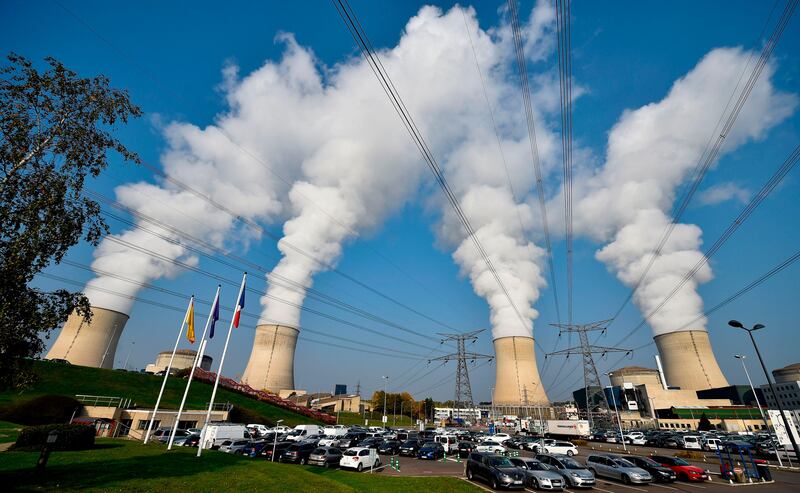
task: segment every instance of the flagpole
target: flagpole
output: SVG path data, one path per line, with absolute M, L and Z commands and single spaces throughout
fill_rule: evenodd
M 170 373 L 176 351 L 183 333 L 189 313 L 193 305 L 194 295 L 191 295 L 190 302 L 183 320 L 167 367 L 166 368 L 164 377 L 156 403 L 153 412 L 153 414 L 149 422 L 144 439 L 143 443 L 147 444 L 160 404 L 168 377 Z
M 234 312 L 229 326 L 229 330 L 227 335 L 220 362 L 209 404 L 204 425 L 201 432 L 201 436 L 198 445 L 197 457 L 201 456 L 204 443 L 205 434 L 207 429 L 217 390 L 220 377 L 223 367 L 227 349 L 235 322 L 237 318 L 237 313 L 236 312 L 239 307 L 239 301 L 245 288 L 247 272 L 244 272 L 241 287 L 236 299 L 236 305 L 234 308 Z
M 193 377 L 195 369 L 198 363 L 198 357 L 203 354 L 206 344 L 206 334 L 212 319 L 214 316 L 214 306 L 218 303 L 221 286 L 218 285 L 214 302 L 209 313 L 202 335 L 200 345 L 197 352 L 194 363 L 191 369 L 187 383 L 178 412 L 176 416 L 172 431 L 170 437 L 167 450 L 171 450 L 177 429 L 188 394 Z

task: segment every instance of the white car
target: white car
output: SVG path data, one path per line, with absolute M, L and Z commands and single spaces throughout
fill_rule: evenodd
M 343 437 L 327 435 L 320 439 L 318 443 L 318 447 L 338 447 L 339 440 Z
M 545 453 L 552 454 L 561 454 L 566 455 L 571 457 L 578 454 L 578 450 L 576 446 L 570 442 L 561 441 L 557 441 L 551 445 L 545 445 Z
M 265 426 L 262 424 L 249 424 L 245 426 L 248 428 L 247 429 L 255 432 L 256 436 L 263 436 L 269 433 L 269 429 Z
M 632 435 L 624 435 L 624 438 L 625 442 L 630 444 L 637 445 L 645 445 L 646 443 L 646 439 L 642 436 L 635 435 L 631 434 Z
M 692 435 L 688 435 L 683 437 L 683 449 L 689 449 L 700 450 L 702 449 L 700 437 Z
M 507 454 L 507 448 L 500 444 L 495 441 L 484 441 L 479 444 L 474 450 L 476 452 L 481 452 L 497 454 Z
M 495 440 L 499 443 L 501 443 L 504 441 L 512 438 L 509 434 L 503 433 L 497 433 L 495 434 L 490 436 L 490 438 Z
M 702 442 L 704 449 L 708 451 L 717 451 L 718 446 L 722 444 L 722 440 L 715 438 L 704 438 Z
M 339 464 L 341 468 L 350 468 L 355 469 L 359 472 L 366 468 L 378 467 L 380 464 L 380 459 L 376 449 L 361 447 L 353 447 L 348 449 L 344 452 Z
M 347 434 L 348 430 L 348 427 L 344 425 L 330 425 L 323 428 L 323 434 L 327 436 L 337 436 L 341 437 Z
M 291 428 L 287 426 L 279 425 L 281 426 L 276 426 L 272 428 L 271 427 L 271 431 L 279 433 L 284 433 L 282 434 L 288 433 L 292 431 L 292 428 Z

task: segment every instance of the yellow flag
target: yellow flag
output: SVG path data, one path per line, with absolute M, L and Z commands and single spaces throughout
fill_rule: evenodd
M 192 345 L 195 341 L 194 318 L 194 300 L 192 297 L 187 313 L 185 322 L 186 322 L 188 328 L 187 331 L 187 338 Z

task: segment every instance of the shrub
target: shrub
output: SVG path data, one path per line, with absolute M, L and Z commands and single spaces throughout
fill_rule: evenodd
M 686 459 L 699 460 L 703 460 L 705 456 L 701 452 L 692 451 L 684 450 L 686 451 L 681 451 L 674 454 L 674 456 Z
M 93 448 L 95 440 L 95 427 L 88 425 L 66 424 L 52 424 L 40 426 L 27 427 L 22 430 L 14 446 L 14 450 L 26 450 L 37 449 L 44 445 L 50 432 L 54 430 L 58 431 L 60 435 L 58 440 L 53 445 L 52 450 L 81 450 Z
M 11 422 L 30 426 L 61 423 L 67 423 L 76 411 L 82 407 L 81 403 L 72 397 L 61 395 L 44 395 L 5 407 L 0 413 L 0 419 Z
M 587 441 L 582 439 L 576 439 L 572 440 L 572 443 L 577 446 L 585 446 L 587 445 Z
M 247 409 L 237 407 L 233 407 L 229 414 L 229 421 L 247 424 L 262 424 L 268 426 L 274 426 L 274 423 L 255 413 Z

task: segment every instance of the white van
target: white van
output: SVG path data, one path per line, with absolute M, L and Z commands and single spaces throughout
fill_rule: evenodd
M 434 437 L 434 441 L 442 444 L 446 453 L 451 453 L 458 450 L 458 438 L 454 435 L 437 435 Z
M 214 424 L 208 424 L 204 426 L 205 433 L 203 436 L 203 442 L 202 447 L 207 449 L 219 447 L 225 440 L 240 440 L 246 438 L 250 438 L 250 432 L 244 424 L 222 423 L 216 423 Z
M 248 423 L 247 428 L 253 431 L 254 431 L 257 436 L 263 436 L 270 432 L 269 431 L 269 430 L 265 425 L 261 424 L 249 424 Z
M 721 440 L 717 438 L 703 438 L 703 449 L 710 451 L 716 451 L 718 447 L 722 444 Z
M 348 427 L 343 425 L 334 425 L 332 426 L 328 426 L 324 427 L 323 432 L 324 435 L 332 437 L 340 437 L 346 435 L 348 431 Z
M 683 449 L 691 449 L 700 450 L 702 449 L 700 437 L 693 435 L 688 435 L 683 437 Z
M 304 440 L 308 438 L 315 437 L 322 435 L 322 428 L 317 425 L 297 425 L 289 434 L 286 438 L 286 440 L 293 441 L 300 441 Z

